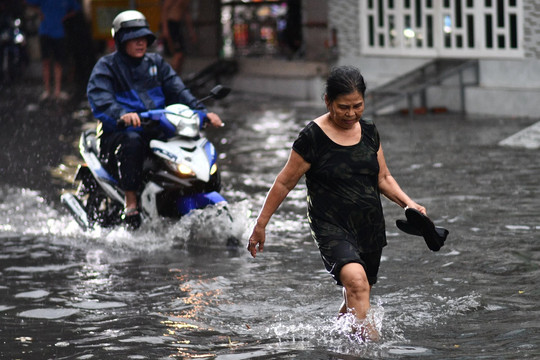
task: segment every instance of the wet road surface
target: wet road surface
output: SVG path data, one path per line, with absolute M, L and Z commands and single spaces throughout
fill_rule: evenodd
M 324 111 L 322 104 L 311 104 L 234 94 L 215 107 L 228 126 L 208 133 L 219 150 L 225 196 L 229 199 L 235 220 L 221 219 L 212 208 L 176 222 L 163 221 L 131 234 L 120 229 L 83 233 L 59 205 L 58 197 L 76 167 L 76 143 L 82 126 L 88 121 L 87 110 L 78 102 L 38 105 L 39 85 L 1 89 L 0 216 L 0 353 L 2 358 L 44 359 L 161 358 L 271 359 L 276 358 L 324 359 L 417 359 L 538 358 L 540 354 L 539 306 L 540 216 L 538 175 L 540 171 L 537 150 L 499 146 L 499 142 L 538 120 L 472 117 L 444 114 L 415 117 L 392 116 L 376 118 L 389 168 L 404 190 L 413 198 L 426 206 L 434 222 L 452 232 L 440 253 L 429 252 L 422 239 L 400 233 L 393 223 L 404 216 L 400 208 L 384 200 L 389 245 L 384 249 L 379 281 L 373 290 L 374 313 L 382 319 L 382 341 L 365 345 L 350 338 L 335 316 L 341 301 L 340 292 L 325 271 L 305 220 L 305 187 L 302 180 L 269 224 L 266 251 L 253 260 L 244 249 L 226 250 L 222 238 L 230 232 L 245 237 L 271 183 L 287 158 L 292 142 L 303 125 Z

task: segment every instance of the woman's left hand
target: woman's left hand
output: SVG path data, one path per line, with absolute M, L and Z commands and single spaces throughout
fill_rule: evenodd
M 417 202 L 413 202 L 409 204 L 404 208 L 412 208 L 417 210 L 422 213 L 422 214 L 427 216 L 427 212 L 425 207 L 416 203 Z

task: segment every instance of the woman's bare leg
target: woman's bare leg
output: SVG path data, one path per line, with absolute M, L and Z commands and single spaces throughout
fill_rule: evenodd
M 367 313 L 370 308 L 370 298 L 371 286 L 368 281 L 364 268 L 361 264 L 355 263 L 349 263 L 342 268 L 340 274 L 340 279 L 344 287 L 343 291 L 344 297 L 344 302 L 340 309 L 340 316 L 348 312 L 352 312 L 361 324 L 366 319 Z M 365 329 L 366 333 L 365 335 L 371 340 L 378 340 L 379 334 L 372 323 L 370 327 L 368 323 Z

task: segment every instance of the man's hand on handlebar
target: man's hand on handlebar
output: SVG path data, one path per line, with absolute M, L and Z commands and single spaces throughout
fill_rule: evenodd
M 216 113 L 214 113 L 210 112 L 206 114 L 208 121 L 212 126 L 216 127 L 220 127 L 224 126 L 224 124 L 220 118 Z
M 140 118 L 138 114 L 134 112 L 130 113 L 126 113 L 119 118 L 124 122 L 125 126 L 141 127 L 141 122 Z

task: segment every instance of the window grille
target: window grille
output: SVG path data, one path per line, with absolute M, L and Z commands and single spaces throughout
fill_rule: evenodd
M 362 50 L 364 54 L 459 57 L 516 57 L 523 56 L 522 33 L 523 20 L 521 0 L 360 0 L 360 15 Z

